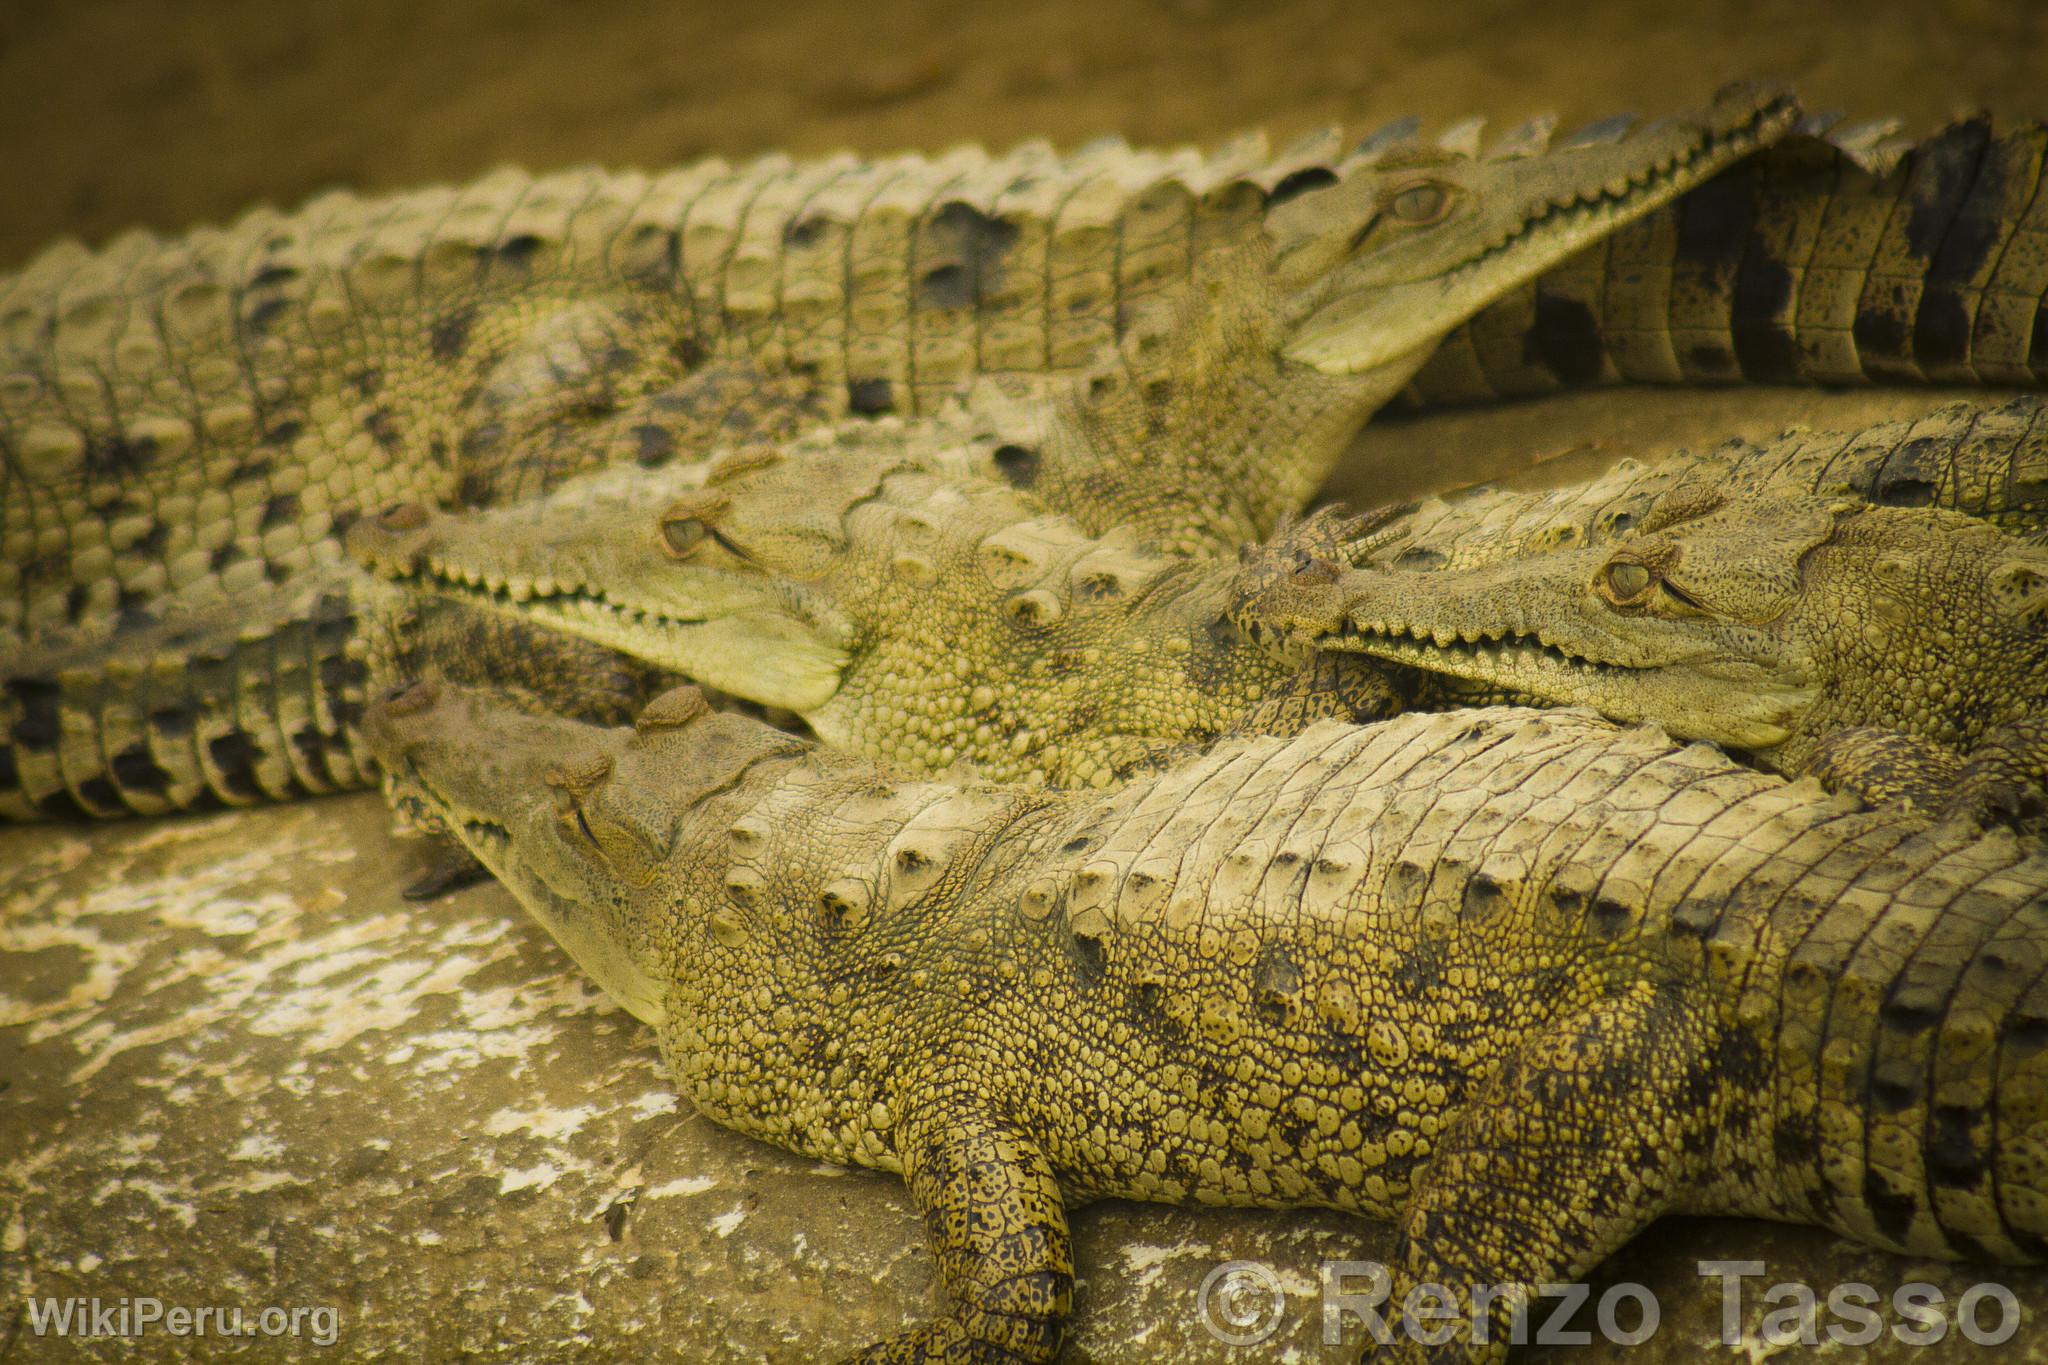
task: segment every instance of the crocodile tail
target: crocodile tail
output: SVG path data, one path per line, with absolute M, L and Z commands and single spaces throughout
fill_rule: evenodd
M 611 725 L 629 719 L 661 676 L 602 647 L 459 604 L 414 599 L 404 590 L 343 565 L 311 574 L 310 580 L 242 594 L 233 603 L 137 623 L 98 641 L 21 650 L 0 672 L 0 819 L 107 818 L 242 806 L 370 785 L 378 774 L 358 721 L 372 698 L 428 673 L 489 687 L 509 704 Z
M 290 601 L 256 599 L 245 614 L 225 623 L 217 615 L 160 621 L 92 644 L 25 650 L 0 681 L 0 816 L 12 820 L 149 815 L 247 805 L 367 785 L 371 769 L 355 738 L 355 720 L 366 702 L 371 666 L 355 623 L 361 604 L 347 587 L 332 584 Z
M 1953 824 L 1910 839 L 1876 862 L 1791 943 L 1780 988 L 1774 1146 L 1796 1211 L 1846 1233 L 1905 1253 L 2016 1261 L 2048 1261 L 2048 896 L 2048 862 L 2005 832 L 1983 837 Z
M 1867 127 L 1786 139 L 1504 297 L 1447 338 L 1407 391 L 1409 405 L 1428 406 L 1483 402 L 1614 383 L 1976 384 L 2033 387 L 2048 379 L 2048 128 L 2035 122 L 1994 136 L 1989 120 L 1979 116 L 1953 125 L 1897 155 L 1869 143 Z

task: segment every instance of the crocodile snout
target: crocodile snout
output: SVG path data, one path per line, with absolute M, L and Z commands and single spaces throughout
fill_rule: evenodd
M 364 713 L 365 735 L 378 761 L 388 767 L 404 754 L 408 740 L 417 737 L 418 721 L 433 711 L 442 698 L 442 687 L 434 679 L 421 679 L 396 687 L 370 706 Z
M 431 536 L 435 515 L 425 504 L 415 501 L 393 503 L 373 516 L 364 517 L 351 524 L 343 538 L 345 550 L 359 565 L 388 577 L 405 576 L 417 572 L 421 553 Z

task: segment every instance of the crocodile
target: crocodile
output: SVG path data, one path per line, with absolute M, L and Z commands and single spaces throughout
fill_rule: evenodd
M 708 490 L 697 467 L 609 471 L 568 481 L 542 504 L 452 516 L 405 503 L 356 524 L 350 535 L 365 564 L 421 599 L 444 598 L 540 626 L 541 650 L 572 634 L 724 688 L 738 698 L 803 713 L 837 742 L 930 767 L 969 758 L 1008 778 L 1095 782 L 1238 725 L 1266 729 L 1328 713 L 1371 719 L 1417 693 L 1356 660 L 1265 658 L 1253 583 L 1290 582 L 1295 554 L 1330 561 L 1352 551 L 1346 532 L 1307 544 L 1296 530 L 1248 568 L 1182 563 L 1047 514 L 995 429 L 934 418 L 874 420 L 727 457 Z M 391 658 L 428 662 L 434 641 L 402 647 L 356 623 L 410 610 L 390 586 L 344 575 L 321 593 L 311 630 L 236 615 L 212 649 L 174 640 L 138 669 L 128 640 L 113 655 L 80 647 L 38 655 L 8 686 L 18 719 L 0 755 L 0 811 L 17 819 L 82 807 L 95 813 L 152 812 L 364 785 L 373 775 L 356 720 Z M 1687 473 L 1731 489 L 1781 485 L 1888 506 L 1950 508 L 2037 526 L 2048 503 L 2048 404 L 2030 395 L 1990 409 L 1951 405 L 1925 418 L 1849 432 L 1791 431 L 1763 446 L 1740 442 L 1646 468 L 1628 461 L 1587 484 L 1540 494 L 1485 492 L 1403 508 L 1370 537 L 1368 562 L 1394 568 L 1459 568 L 1540 548 L 1603 543 L 1622 534 Z M 661 514 L 706 495 L 726 498 L 719 537 L 683 529 L 680 557 Z M 602 658 L 573 660 L 558 672 L 596 674 L 601 697 L 629 698 Z M 983 683 L 935 686 L 949 668 L 986 673 Z M 507 643 L 501 680 L 520 675 L 520 651 Z M 887 485 L 893 496 L 854 511 L 864 494 Z M 465 640 L 443 666 L 478 654 Z M 572 713 L 577 688 L 553 689 Z
M 1000 384 L 984 403 L 1023 413 L 1027 444 L 997 447 L 992 457 L 1009 476 L 1035 478 L 1045 499 L 1181 552 L 1232 545 L 1307 498 L 1358 423 L 1413 372 L 1435 337 L 1503 289 L 1785 132 L 1795 116 L 1788 96 L 1742 87 L 1725 93 L 1711 110 L 1621 136 L 1618 130 L 1540 156 L 1467 157 L 1405 145 L 1370 148 L 1332 175 L 1237 223 L 1237 243 L 1211 242 L 1178 301 L 1121 300 L 1157 323 L 1132 322 L 1125 346 L 1108 345 L 1091 368 L 1033 399 Z M 166 789 L 219 801 L 290 795 L 361 780 L 360 763 L 325 760 L 349 741 L 331 706 L 295 706 L 309 720 L 289 730 L 254 699 L 286 681 L 251 678 L 234 688 L 231 724 L 218 724 L 221 693 L 186 696 L 184 659 L 161 641 L 231 634 L 229 652 L 244 660 L 345 657 L 328 671 L 349 687 L 366 673 L 348 642 L 317 639 L 330 625 L 293 614 L 312 594 L 302 579 L 326 583 L 327 561 L 293 536 L 307 498 L 292 492 L 265 535 L 296 544 L 290 557 L 192 578 L 154 574 L 129 604 L 102 602 L 56 560 L 39 600 L 59 610 L 0 672 L 12 751 L 0 790 L 20 788 L 0 805 L 14 818 L 79 810 L 99 816 L 162 808 Z M 565 229 L 550 239 L 521 217 L 528 265 L 553 282 L 505 284 L 494 328 L 516 334 L 510 349 L 480 344 L 488 317 L 471 318 L 458 349 L 438 361 L 441 376 L 490 361 L 465 412 L 490 419 L 489 451 L 527 451 L 459 500 L 488 503 L 540 492 L 567 470 L 603 463 L 591 443 L 658 467 L 702 444 L 694 405 L 673 384 L 609 374 L 592 390 L 594 360 L 619 354 L 621 366 L 672 364 L 629 347 L 598 343 L 585 326 L 594 311 L 614 308 L 651 328 L 647 282 L 583 291 L 537 322 L 527 315 L 607 257 L 597 247 L 647 235 L 594 208 L 571 217 L 598 237 L 595 246 Z M 397 496 L 433 465 L 399 438 L 433 429 L 430 408 L 444 387 L 378 370 L 376 399 L 425 393 L 408 415 L 382 402 L 386 458 L 350 468 L 349 477 L 390 474 L 374 487 L 390 506 L 428 508 L 447 496 Z M 214 715 L 211 766 L 232 768 L 232 797 L 221 782 L 169 782 L 127 717 L 172 713 L 190 735 L 193 711 Z M 345 317 L 318 267 L 357 250 L 345 231 L 279 277 L 287 296 L 268 316 L 281 335 Z M 410 286 L 391 302 L 431 376 L 434 344 L 419 328 L 424 307 Z M 33 485 L 8 515 L 67 514 L 71 499 L 36 497 Z M 495 263 L 448 286 L 465 299 L 499 279 Z M 126 801 L 121 759 L 154 784 L 141 803 Z M 118 712 L 123 742 L 107 749 L 93 715 Z M 803 409 L 772 384 L 758 404 L 785 414 Z M 829 267 L 854 271 L 859 253 L 837 237 Z M 294 441 L 325 441 L 330 424 L 287 424 Z M 993 196 L 1023 171 L 1007 162 L 980 187 Z M 667 279 L 669 313 L 703 303 Z M 681 385 L 712 376 L 728 399 L 737 377 L 714 366 Z M 795 267 L 786 233 L 776 237 L 772 260 Z M 783 212 L 825 214 L 807 192 Z M 338 524 L 322 510 L 315 518 L 327 549 Z M 180 477 L 209 472 L 189 459 L 172 464 Z M 142 536 L 152 553 L 172 543 L 153 531 Z M 488 463 L 470 433 L 454 443 Z M 771 330 L 796 326 L 787 311 L 773 314 Z M 205 556 L 179 549 L 180 561 L 196 567 Z M 50 677 L 49 659 L 61 659 L 67 676 Z M 858 428 L 844 417 L 823 430 Z M 722 314 L 736 307 L 727 287 Z M 305 769 L 329 769 L 309 783 Z
M 990 457 L 972 442 L 913 461 L 887 440 L 863 459 L 839 444 L 741 457 L 684 487 L 671 471 L 617 471 L 566 485 L 545 503 L 458 516 L 404 508 L 396 526 L 368 518 L 350 531 L 350 550 L 391 585 L 583 638 L 754 702 L 795 711 L 826 743 L 932 771 L 963 761 L 991 779 L 1089 786 L 1115 781 L 1236 728 L 1283 732 L 1323 716 L 1373 720 L 1410 705 L 1461 704 L 1471 689 L 1416 683 L 1411 669 L 1339 668 L 1348 639 L 1307 650 L 1288 630 L 1332 617 L 1342 583 L 1376 584 L 1396 606 L 1440 581 L 1459 585 L 1473 561 L 1521 566 L 1569 543 L 1601 556 L 1671 488 L 1765 488 L 1871 507 L 1901 537 L 1958 542 L 1942 572 L 1901 588 L 1914 608 L 1960 600 L 1958 582 L 1976 572 L 1980 622 L 1988 632 L 1980 677 L 1952 658 L 1959 709 L 1981 689 L 2017 691 L 1990 721 L 2019 718 L 2039 651 L 2019 575 L 2048 552 L 2015 547 L 1984 522 L 1935 506 L 1884 506 L 1886 500 L 1988 503 L 1991 488 L 2023 512 L 2037 491 L 2006 476 L 2048 437 L 2048 401 L 2029 396 L 1994 414 L 1955 408 L 1924 422 L 1883 424 L 1864 433 L 1791 433 L 1767 447 L 1735 446 L 1645 469 L 1630 462 L 1574 491 L 1477 496 L 1467 519 L 1441 501 L 1378 513 L 1370 533 L 1323 515 L 1232 561 L 1178 559 L 1048 514 L 1028 489 L 935 468 L 982 469 Z M 1720 680 L 1703 703 L 1760 724 L 1812 699 L 1810 650 L 1830 640 L 1796 639 L 1800 682 L 1765 715 L 1749 674 Z M 1847 687 L 1804 717 L 1816 733 L 1896 722 L 1892 695 Z M 1574 697 L 1636 719 L 1615 697 Z M 1439 676 L 1451 672 L 1425 650 L 1416 667 Z M 1336 573 L 1353 556 L 1385 570 Z M 1987 595 L 1981 578 L 1996 565 L 2006 573 Z
M 1391 714 L 1400 700 L 1379 666 L 1335 657 L 1282 661 L 1233 628 L 1226 616 L 1239 570 L 1233 559 L 1182 556 L 1144 545 L 1126 528 L 1098 537 L 1010 483 L 936 471 L 880 431 L 849 450 L 845 433 L 735 457 L 681 488 L 675 471 L 612 470 L 566 485 L 548 500 L 458 517 L 408 504 L 351 528 L 349 548 L 386 588 L 583 639 L 760 705 L 796 714 L 825 742 L 926 771 L 964 764 L 991 780 L 1105 786 L 1235 728 L 1294 728 L 1324 714 L 1362 719 Z
M 1539 1285 L 1577 1280 L 1664 1213 L 1715 1213 L 1809 1222 L 1909 1255 L 2038 1260 L 2048 1253 L 2048 859 L 2013 836 L 1854 803 L 1738 766 L 1716 749 L 1577 713 L 1495 708 L 1226 740 L 1209 754 L 1106 794 L 920 779 L 708 707 L 691 688 L 662 694 L 626 729 L 523 714 L 429 679 L 372 708 L 370 741 L 406 799 L 442 818 L 609 994 L 650 1027 L 687 1099 L 714 1121 L 813 1158 L 900 1174 L 923 1217 L 952 1309 L 858 1354 L 867 1362 L 1053 1359 L 1076 1292 L 1066 1207 L 1101 1197 L 1346 1210 L 1398 1224 L 1388 1306 L 1439 1285 L 1441 1316 L 1392 1326 L 1379 1357 L 1498 1360 Z
M 747 432 L 770 436 L 834 416 L 926 411 L 975 374 L 1072 374 L 1096 360 L 1123 322 L 1170 293 L 1211 250 L 1264 241 L 1299 308 L 1287 353 L 1310 371 L 1375 372 L 1391 396 L 1440 336 L 1501 291 L 1790 130 L 1797 113 L 1787 94 L 1734 87 L 1705 114 L 1560 144 L 1546 154 L 1476 158 L 1396 139 L 1343 155 L 1329 138 L 1274 159 L 1255 138 L 1205 156 L 1104 145 L 1063 158 L 1036 143 L 995 158 L 975 148 L 936 158 L 705 161 L 657 176 L 586 169 L 538 179 L 508 171 L 473 183 L 381 198 L 331 194 L 290 215 L 261 209 L 229 228 L 164 242 L 138 233 L 95 253 L 62 245 L 0 285 L 0 631 L 102 625 L 200 583 L 244 594 L 337 557 L 338 526 L 399 500 L 482 506 L 530 495 L 591 464 L 665 460 Z
M 1443 342 L 1407 390 L 1403 407 L 1486 402 L 1612 383 L 1916 383 L 2038 386 L 2048 373 L 2048 127 L 2033 121 L 1994 132 L 1990 119 L 1978 115 L 1905 147 L 1886 124 L 1829 125 L 1829 139 L 1789 138 L 1504 296 Z
M 1477 563 L 1422 572 L 1338 568 L 1307 550 L 1285 582 L 1256 585 L 1250 610 L 1295 653 L 1302 648 L 1364 654 L 1520 697 L 1591 706 L 1619 720 L 1653 720 L 1678 736 L 1715 741 L 1789 774 L 1823 763 L 1838 781 L 1869 768 L 1877 790 L 1945 805 L 1963 758 L 1984 745 L 1986 763 L 2036 774 L 2048 769 L 2048 550 L 1973 518 L 1943 509 L 1885 507 L 1781 487 L 1742 494 L 1701 479 L 1671 486 L 1624 534 L 1561 548 L 1554 523 L 1548 544 L 1479 556 Z M 1886 750 L 1867 735 L 1842 736 L 1866 728 L 1894 734 L 1913 769 L 1887 777 Z M 1322 527 L 1322 544 L 1345 539 Z
M 995 449 L 996 465 L 1019 453 L 1046 495 L 1181 552 L 1234 544 L 1307 498 L 1357 423 L 1410 376 L 1434 339 L 1498 290 L 1659 203 L 1791 127 L 1792 103 L 1780 93 L 1739 87 L 1707 111 L 1621 137 L 1604 133 L 1541 157 L 1466 158 L 1401 144 L 1365 150 L 1348 169 L 1238 223 L 1239 244 L 1213 240 L 1192 267 L 1185 299 L 1160 299 L 1126 339 L 1036 401 L 1003 385 L 982 403 L 1025 413 L 1028 445 Z M 0 670 L 10 742 L 7 814 L 156 810 L 181 799 L 245 800 L 360 783 L 363 764 L 347 748 L 352 705 L 303 703 L 301 676 L 322 688 L 377 685 L 375 664 L 333 622 L 296 616 L 302 602 L 352 601 L 327 589 L 328 564 L 252 566 L 256 578 L 170 581 L 167 598 L 136 600 L 112 621 L 92 617 L 92 593 L 65 589 L 61 616 Z M 592 310 L 615 306 L 647 323 L 647 298 L 585 291 L 539 322 L 527 313 L 605 258 L 560 232 L 563 251 L 538 264 L 552 284 L 507 283 L 497 328 L 516 333 L 511 351 L 476 344 L 489 330 L 480 314 L 440 368 L 495 359 L 474 395 L 497 435 L 559 473 L 594 463 L 589 438 L 654 450 L 656 466 L 703 441 L 677 385 L 607 377 L 602 402 L 580 386 L 593 375 L 587 360 L 617 352 L 662 367 L 631 348 L 601 348 L 583 328 Z M 246 677 L 230 692 L 172 700 L 168 710 L 184 732 L 166 746 L 149 732 L 164 674 L 182 689 L 188 639 L 210 640 L 205 674 L 219 658 L 315 660 L 285 677 Z M 339 307 L 315 266 L 349 255 L 345 232 L 280 281 L 295 292 L 269 317 L 285 333 Z M 213 719 L 204 761 L 167 764 L 151 750 L 194 745 L 195 712 Z M 547 488 L 514 459 L 509 489 L 474 489 L 460 501 L 491 501 Z M 366 469 L 408 477 L 426 467 L 398 440 Z M 429 411 L 380 406 L 392 436 L 432 429 Z M 385 365 L 376 394 L 413 393 L 430 407 L 441 387 L 397 384 Z M 619 236 L 616 213 L 577 213 L 603 245 Z M 853 271 L 858 253 L 841 238 L 827 265 Z M 24 498 L 27 514 L 66 512 L 61 499 Z M 1009 164 L 984 176 L 991 195 L 1022 171 Z M 420 300 L 401 290 L 398 314 L 418 324 Z M 294 698 L 268 715 L 259 698 L 284 687 Z M 424 508 L 437 498 L 394 497 L 390 508 Z M 113 748 L 94 716 L 117 715 Z M 467 300 L 480 286 L 466 275 L 450 287 Z M 785 213 L 826 213 L 805 195 Z M 284 580 L 259 591 L 251 583 L 282 568 Z M 670 310 L 701 303 L 672 288 Z M 305 512 L 305 499 L 293 492 L 286 512 Z M 292 436 L 324 441 L 325 425 Z M 289 541 L 289 517 L 269 529 Z M 143 779 L 143 801 L 124 798 Z
M 1678 450 L 1645 459 L 1625 459 L 1588 478 L 1538 491 L 1482 486 L 1419 500 L 1400 509 L 1400 516 L 1348 548 L 1353 564 L 1408 569 L 1469 568 L 1540 550 L 1598 543 L 1623 535 L 1638 524 L 1656 501 L 1687 483 L 1703 483 L 1734 497 L 1789 490 L 1851 499 L 1877 506 L 1935 508 L 1962 513 L 2028 539 L 2048 533 L 2048 404 L 2032 394 L 1998 404 L 1952 401 L 1918 417 L 1847 429 L 1787 428 L 1765 442 L 1733 439 L 1705 451 Z
M 655 176 L 584 171 L 538 179 L 506 171 L 466 185 L 367 200 L 335 192 L 292 214 L 260 208 L 232 226 L 165 240 L 134 232 L 96 253 L 67 242 L 0 280 L 0 609 L 5 629 L 118 618 L 187 583 L 221 579 L 247 594 L 324 556 L 352 516 L 402 498 L 477 505 L 545 485 L 582 459 L 666 460 L 675 437 L 804 422 L 820 411 L 925 410 L 968 374 L 1070 372 L 1191 269 L 1206 243 L 1238 239 L 1265 213 L 1393 151 L 1413 157 L 1412 125 L 1393 125 L 1347 156 L 1325 135 L 1269 158 L 1258 139 L 1239 139 L 1207 157 L 1098 144 L 1064 159 L 1034 144 L 994 159 L 968 149 L 937 159 L 705 162 Z M 2038 127 L 1993 136 L 1978 119 L 1901 154 L 1885 123 L 1839 127 L 1812 118 L 1772 156 L 1584 250 L 1458 329 L 1409 392 L 1438 402 L 1523 393 L 1591 378 L 1712 380 L 1749 372 L 1771 380 L 1930 377 L 2030 384 L 2040 371 L 2001 337 L 2039 315 Z M 1754 363 L 1735 334 L 1842 362 Z M 1910 362 L 1911 338 L 1940 335 L 1923 348 L 1968 357 L 1968 372 Z M 1532 124 L 1499 141 L 1496 157 L 1542 151 L 1548 132 Z M 619 410 L 658 390 L 665 422 L 637 422 Z M 1464 152 L 1476 146 L 1477 123 L 1464 122 L 1442 140 Z M 547 435 L 547 458 L 515 435 L 536 428 Z

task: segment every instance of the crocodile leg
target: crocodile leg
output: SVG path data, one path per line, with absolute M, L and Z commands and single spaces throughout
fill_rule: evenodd
M 963 1101 L 925 1102 L 898 1133 L 907 1185 L 923 1216 L 943 1281 L 956 1306 L 953 1314 L 871 1347 L 852 1358 L 863 1365 L 926 1365 L 930 1362 L 1047 1362 L 1057 1355 L 1071 1308 L 1073 1285 L 1072 1251 L 1059 1185 L 1047 1157 L 1034 1139 L 1014 1126 L 972 1111 Z
M 2004 724 L 1987 733 L 1971 752 L 1961 774 L 1952 805 L 1974 814 L 1981 820 L 1995 818 L 2022 828 L 2037 827 L 2048 813 L 2048 717 L 2033 715 Z
M 1503 1359 L 1514 1334 L 1516 1306 L 1545 1284 L 1577 1280 L 1675 1204 L 1705 1166 L 1713 1116 L 1708 1111 L 1711 1044 L 1695 1004 L 1669 983 L 1615 979 L 1603 998 L 1530 1038 L 1472 1104 L 1452 1120 L 1401 1218 L 1385 1319 L 1390 1339 L 1367 1352 L 1373 1361 L 1481 1361 Z M 1400 1317 L 1412 1294 L 1425 1299 L 1424 1286 L 1442 1287 L 1454 1301 L 1437 1303 L 1442 1316 Z
M 1805 766 L 1804 774 L 1818 779 L 1826 790 L 1851 793 L 1867 805 L 1876 806 L 1902 801 L 1924 810 L 1941 810 L 1955 791 L 1964 766 L 1963 757 L 1950 747 L 1916 735 L 1882 727 L 1860 726 L 1836 732 L 1824 742 Z
M 1803 769 L 1830 791 L 1847 791 L 1872 807 L 1900 801 L 1945 818 L 1961 818 L 1984 827 L 2003 823 L 2025 831 L 2037 827 L 2048 812 L 2048 718 L 2027 717 L 1992 728 L 1967 754 L 1916 734 L 1867 725 L 1837 732 L 1828 738 Z
M 1292 736 L 1320 719 L 1333 718 L 1360 723 L 1385 719 L 1403 710 L 1403 699 L 1385 670 L 1357 657 L 1321 652 L 1249 709 L 1237 728 L 1240 732 Z

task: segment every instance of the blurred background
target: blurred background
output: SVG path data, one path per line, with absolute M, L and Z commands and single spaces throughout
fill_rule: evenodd
M 290 205 L 333 183 L 373 190 L 470 177 L 508 160 L 538 171 L 586 161 L 655 167 L 704 155 L 932 148 L 967 139 L 1000 146 L 1038 135 L 1068 146 L 1111 131 L 1141 143 L 1205 141 L 1258 125 L 1283 138 L 1331 121 L 1361 127 L 1411 113 L 1439 123 L 1482 112 L 1501 125 L 1552 110 L 1570 125 L 1617 112 L 1670 113 L 1738 74 L 1791 79 L 1812 107 L 1899 117 L 1919 133 L 1972 106 L 2029 117 L 2048 113 L 2048 5 L 2035 0 L 1799 0 L 1795 3 L 1570 3 L 1566 0 L 1018 0 L 782 0 L 777 4 L 651 0 L 0 0 L 0 269 L 65 233 L 96 243 L 133 224 L 169 231 L 231 217 L 257 200 Z

